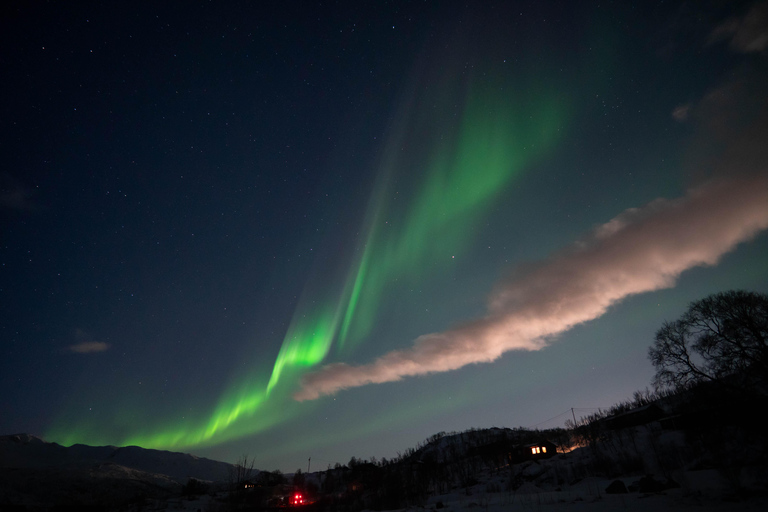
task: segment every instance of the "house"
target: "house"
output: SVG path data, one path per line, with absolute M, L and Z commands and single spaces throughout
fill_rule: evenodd
M 549 458 L 555 456 L 557 452 L 557 446 L 552 442 L 545 440 L 541 440 L 541 441 L 524 445 L 521 448 L 521 455 L 524 460 L 533 460 Z
M 509 464 L 515 464 L 530 460 L 546 459 L 557 455 L 557 445 L 547 440 L 539 440 L 538 442 L 514 446 L 507 456 Z

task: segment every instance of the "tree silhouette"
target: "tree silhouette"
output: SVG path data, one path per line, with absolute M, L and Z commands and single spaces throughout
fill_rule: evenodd
M 244 454 L 230 467 L 229 474 L 229 485 L 232 490 L 240 489 L 244 483 L 250 481 L 253 476 L 257 473 L 254 469 L 255 458 L 249 458 L 248 454 Z
M 295 488 L 299 489 L 303 489 L 304 487 L 305 481 L 305 477 L 300 468 L 299 467 L 294 474 L 293 479 L 293 484 Z
M 684 388 L 703 381 L 723 382 L 724 377 L 749 370 L 768 377 L 768 295 L 742 291 L 728 291 L 712 295 L 690 304 L 689 309 L 675 322 L 665 322 L 656 334 L 654 343 L 649 350 L 649 357 L 656 370 L 653 383 L 656 388 Z

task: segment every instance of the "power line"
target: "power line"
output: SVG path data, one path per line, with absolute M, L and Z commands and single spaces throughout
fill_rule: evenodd
M 574 422 L 576 422 L 575 415 L 574 411 L 596 411 L 609 409 L 606 407 L 573 407 L 551 418 L 530 426 L 526 428 L 534 429 L 542 425 L 550 422 L 554 420 L 570 413 L 574 418 Z

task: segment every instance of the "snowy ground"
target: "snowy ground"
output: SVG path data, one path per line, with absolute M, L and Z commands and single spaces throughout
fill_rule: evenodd
M 725 478 L 715 470 L 703 470 L 674 475 L 681 484 L 680 488 L 653 493 L 606 494 L 605 490 L 615 480 L 600 478 L 586 478 L 574 485 L 561 487 L 557 490 L 538 487 L 531 483 L 525 483 L 515 491 L 503 490 L 507 480 L 503 474 L 487 475 L 481 483 L 468 489 L 455 490 L 450 493 L 430 497 L 424 505 L 400 509 L 396 512 L 425 511 L 448 512 L 497 512 L 516 511 L 571 512 L 646 511 L 661 512 L 684 511 L 742 512 L 753 511 L 768 512 L 768 494 L 739 494 L 733 491 Z M 186 512 L 213 512 L 227 509 L 223 503 L 209 495 L 194 499 L 175 499 L 145 504 L 143 510 L 174 510 Z M 620 478 L 628 486 L 637 481 L 639 477 Z
M 479 492 L 468 495 L 464 491 L 455 493 L 431 497 L 425 508 L 445 512 L 455 512 L 469 510 L 477 512 L 525 511 L 569 511 L 574 512 L 584 510 L 597 512 L 608 511 L 648 511 L 661 512 L 686 510 L 711 511 L 768 511 L 768 496 L 743 496 L 737 499 L 732 494 L 718 490 L 696 490 L 689 488 L 672 489 L 656 493 L 605 494 L 605 490 L 612 480 L 594 478 L 585 480 L 567 489 L 556 491 L 543 490 L 531 485 L 525 484 L 515 492 L 504 491 L 499 493 Z M 702 483 L 712 475 L 703 475 Z M 622 479 L 629 485 L 632 479 Z
M 468 496 L 463 492 L 431 497 L 425 506 L 402 509 L 398 512 L 422 511 L 457 512 L 464 511 L 483 512 L 531 511 L 540 512 L 572 512 L 587 511 L 591 512 L 636 511 L 670 512 L 679 511 L 746 512 L 765 512 L 768 508 L 768 500 L 765 496 L 745 498 L 738 501 L 730 499 L 706 497 L 702 495 L 689 494 L 680 488 L 652 494 L 633 493 L 618 495 L 612 495 L 599 491 L 599 487 L 605 487 L 611 482 L 600 480 L 586 483 L 582 488 L 564 491 L 523 492 L 522 488 L 516 493 L 486 493 Z M 224 505 L 208 496 L 191 500 L 181 499 L 145 506 L 143 510 L 175 510 L 185 512 L 218 511 Z

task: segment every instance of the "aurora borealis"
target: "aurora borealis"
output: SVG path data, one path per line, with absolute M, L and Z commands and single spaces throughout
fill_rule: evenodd
M 259 468 L 291 471 L 311 458 L 323 466 L 358 456 L 389 457 L 436 432 L 488 426 L 536 426 L 572 407 L 606 407 L 649 385 L 652 368 L 645 355 L 657 326 L 681 313 L 690 301 L 724 289 L 768 290 L 768 159 L 762 142 L 768 133 L 768 106 L 763 94 L 768 68 L 760 2 L 627 6 L 485 3 L 475 7 L 424 2 L 371 7 L 300 4 L 279 12 L 253 5 L 129 8 L 48 6 L 40 16 L 21 6 L 3 32 L 4 48 L 19 48 L 10 63 L 3 119 L 2 223 L 3 369 L 3 433 L 26 431 L 60 443 L 115 444 L 185 451 L 227 461 L 252 452 Z
M 381 179 L 369 204 L 370 222 L 361 228 L 364 234 L 362 246 L 358 248 L 359 258 L 353 260 L 336 300 L 310 297 L 300 302 L 288 327 L 266 387 L 253 383 L 240 387 L 242 391 L 229 390 L 219 402 L 209 420 L 199 427 L 187 424 L 164 428 L 160 433 L 125 439 L 120 443 L 159 448 L 177 447 L 188 448 L 243 434 L 227 432 L 235 422 L 250 420 L 269 400 L 272 390 L 280 383 L 284 370 L 293 369 L 295 373 L 317 366 L 325 360 L 334 345 L 343 356 L 346 343 L 359 343 L 367 337 L 376 321 L 376 314 L 387 284 L 401 279 L 411 283 L 417 282 L 421 275 L 437 271 L 448 262 L 446 255 L 461 255 L 471 238 L 471 230 L 500 193 L 522 170 L 527 163 L 552 145 L 562 119 L 555 99 L 537 98 L 532 103 L 536 108 L 512 108 L 504 97 L 490 91 L 468 93 L 465 108 L 459 108 L 458 133 L 444 141 L 425 141 L 425 148 L 406 158 L 386 154 L 382 172 L 386 175 L 396 174 L 396 169 L 412 164 L 411 160 L 424 161 L 423 183 L 417 185 L 418 193 L 408 202 L 403 216 L 381 198 L 399 193 L 389 189 L 387 179 Z M 407 127 L 399 127 L 393 138 L 403 142 L 412 135 Z M 399 221 L 381 220 L 399 215 Z M 534 91 L 524 91 L 531 96 L 537 95 Z

